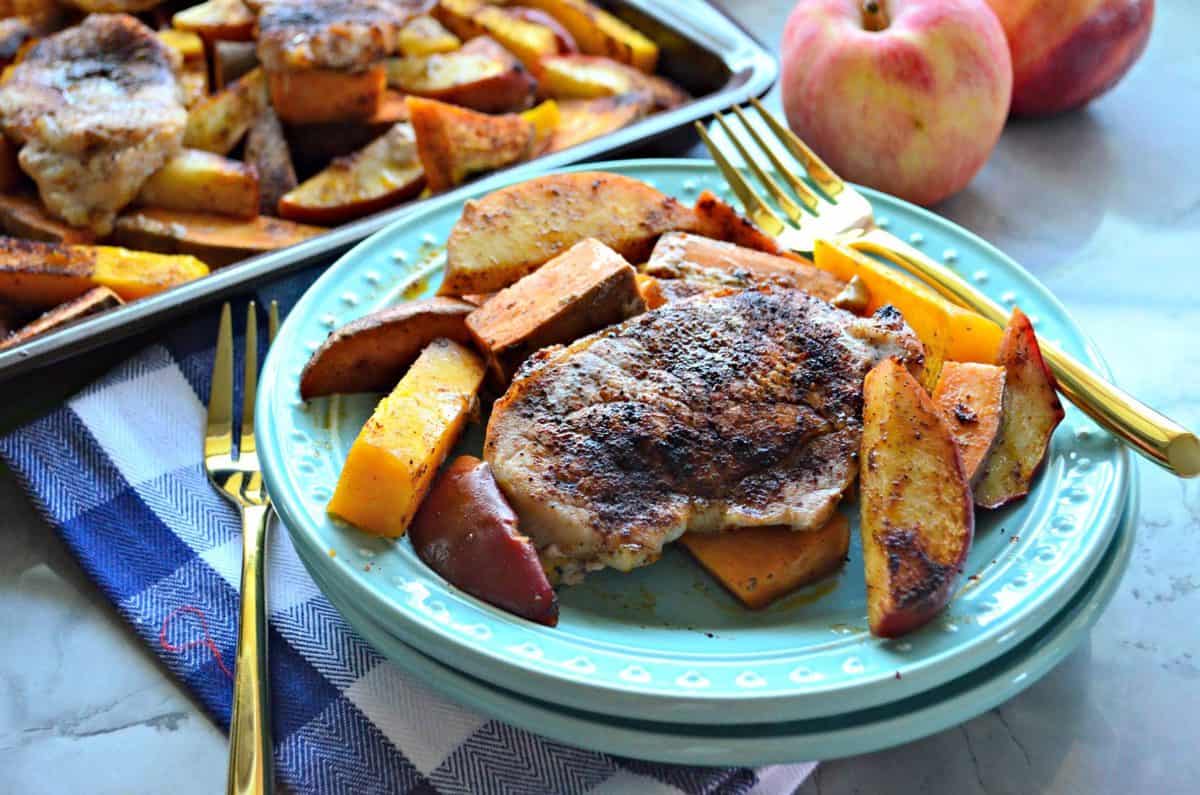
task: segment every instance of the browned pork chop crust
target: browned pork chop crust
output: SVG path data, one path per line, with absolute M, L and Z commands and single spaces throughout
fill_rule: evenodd
M 399 30 L 407 21 L 430 5 L 422 0 L 268 0 L 260 5 L 258 20 L 258 57 L 265 67 L 273 71 L 292 71 L 310 69 L 326 69 L 355 72 L 369 68 L 372 64 L 396 51 Z
M 22 144 L 20 166 L 37 182 L 43 202 L 52 213 L 76 226 L 87 226 L 102 234 L 108 232 L 117 211 L 134 199 L 143 182 L 180 148 L 187 116 L 176 77 L 178 58 L 150 29 L 129 15 L 90 15 L 79 25 L 43 39 L 33 46 L 0 89 L 0 123 L 8 135 Z
M 688 530 L 705 532 L 740 526 L 785 525 L 797 530 L 812 530 L 826 523 L 857 471 L 856 455 L 861 431 L 862 379 L 873 364 L 891 355 L 919 368 L 922 356 L 920 343 L 896 311 L 887 308 L 872 318 L 859 318 L 796 290 L 768 288 L 699 296 L 672 303 L 565 347 L 546 349 L 529 361 L 493 409 L 484 452 L 500 485 L 521 518 L 522 531 L 533 538 L 545 561 L 569 581 L 588 569 L 612 566 L 624 571 L 654 561 L 664 545 Z

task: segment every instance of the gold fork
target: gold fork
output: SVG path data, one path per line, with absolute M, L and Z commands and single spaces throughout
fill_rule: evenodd
M 226 793 L 241 795 L 268 793 L 272 787 L 272 743 L 269 723 L 264 553 L 270 501 L 263 484 L 254 435 L 254 407 L 257 388 L 257 319 L 255 303 L 248 305 L 245 341 L 243 400 L 238 450 L 233 448 L 233 339 L 230 304 L 226 303 L 222 309 L 213 369 L 204 446 L 204 463 L 209 479 L 241 513 L 243 536 L 240 609 Z M 273 341 L 279 324 L 278 305 L 272 301 L 269 314 L 269 339 Z
M 788 249 L 810 255 L 817 239 L 836 240 L 885 258 L 917 276 L 952 301 L 1004 327 L 1009 313 L 957 274 L 876 224 L 870 202 L 852 186 L 841 180 L 812 150 L 755 99 L 749 100 L 783 149 L 792 155 L 816 190 L 790 167 L 739 107 L 732 108 L 747 133 L 739 135 L 721 112 L 716 119 L 753 174 L 791 222 L 785 222 L 716 145 L 702 124 L 696 123 L 697 130 L 732 189 L 737 194 L 750 218 Z M 1063 394 L 1090 417 L 1154 462 L 1183 478 L 1200 475 L 1200 445 L 1195 434 L 1111 384 L 1054 345 L 1039 337 L 1040 346 Z M 750 152 L 753 147 L 765 157 L 774 171 L 792 189 L 789 193 Z

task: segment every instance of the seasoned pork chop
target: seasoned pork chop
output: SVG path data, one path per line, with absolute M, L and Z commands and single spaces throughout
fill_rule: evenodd
M 915 368 L 922 364 L 921 344 L 896 311 L 888 308 L 871 318 L 859 318 L 794 289 L 765 288 L 694 297 L 669 304 L 564 347 L 546 349 L 530 359 L 492 411 L 484 454 L 546 564 L 567 582 L 604 565 L 626 570 L 655 561 L 663 546 L 687 530 L 704 532 L 742 526 L 785 525 L 800 531 L 823 526 L 857 472 L 863 377 L 876 362 L 893 355 Z
M 0 89 L 0 123 L 8 135 L 23 144 L 19 158 L 21 166 L 37 183 L 44 203 L 52 213 L 73 225 L 89 227 L 102 234 L 109 232 L 116 213 L 134 198 L 144 181 L 181 147 L 187 114 L 176 78 L 178 57 L 143 24 L 127 15 L 91 15 L 78 26 L 46 38 L 33 46 Z
M 397 50 L 399 29 L 412 17 L 429 5 L 419 0 L 268 0 L 260 5 L 258 21 L 258 57 L 265 67 L 273 71 L 292 71 L 317 68 L 354 72 L 363 70 Z

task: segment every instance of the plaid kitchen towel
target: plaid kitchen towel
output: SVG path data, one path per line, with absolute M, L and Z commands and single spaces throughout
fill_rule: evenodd
M 195 695 L 220 726 L 229 726 L 240 570 L 240 529 L 235 512 L 208 484 L 199 457 L 217 316 L 211 311 L 165 333 L 161 339 L 46 416 L 0 439 L 0 453 L 22 480 L 30 496 L 134 630 Z M 392 665 L 354 633 L 311 581 L 284 531 L 272 532 L 268 556 L 269 647 L 277 782 L 300 793 L 642 793 L 789 793 L 798 788 L 813 766 L 801 764 L 758 769 L 722 769 L 650 764 L 567 746 L 474 713 L 439 697 Z M 262 292 L 260 298 L 280 297 L 285 308 L 316 275 L 310 271 Z

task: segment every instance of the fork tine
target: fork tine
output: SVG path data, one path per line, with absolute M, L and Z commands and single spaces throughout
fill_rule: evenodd
M 233 357 L 233 341 L 230 304 L 226 303 L 223 307 L 219 322 L 217 343 L 214 361 L 208 407 L 204 449 L 205 457 L 229 455 L 232 450 Z
M 779 139 L 807 172 L 809 177 L 833 200 L 844 188 L 844 183 L 809 147 L 773 114 L 766 110 L 757 99 L 751 98 L 750 102 Z
M 272 300 L 269 307 L 268 324 L 268 343 L 273 343 L 278 332 L 280 323 L 279 306 L 277 300 Z
M 785 213 L 794 223 L 798 223 L 802 220 L 803 212 L 800 207 L 766 171 L 761 168 L 756 159 L 728 123 L 723 113 L 716 112 L 715 117 L 718 123 L 737 149 L 746 163 L 760 183 L 764 185 Z
M 751 220 L 769 234 L 777 236 L 783 233 L 786 228 L 783 222 L 778 216 L 753 190 L 742 175 L 728 160 L 723 153 L 714 143 L 701 123 L 696 121 L 695 128 L 728 183 L 738 196 Z
M 254 417 L 258 370 L 257 321 L 256 304 L 251 300 L 247 308 L 243 386 L 243 399 L 239 456 L 257 452 L 254 434 Z
M 782 175 L 797 195 L 801 203 L 811 211 L 816 213 L 821 200 L 819 196 L 799 177 L 794 172 L 793 168 L 786 164 L 771 146 L 765 140 L 744 112 L 741 107 L 734 105 L 732 109 L 761 150 L 767 155 L 777 173 Z

